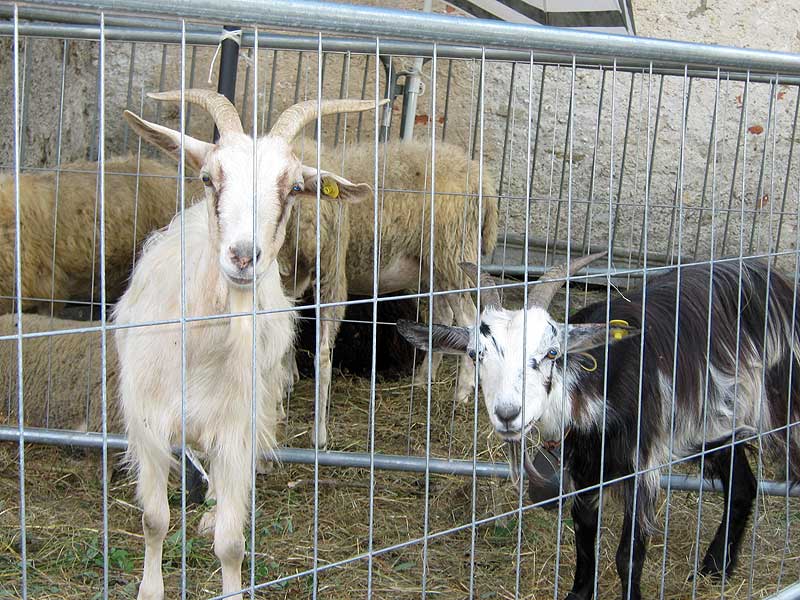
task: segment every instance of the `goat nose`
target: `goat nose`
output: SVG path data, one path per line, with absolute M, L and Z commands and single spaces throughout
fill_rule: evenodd
M 498 405 L 495 409 L 495 413 L 500 420 L 505 423 L 508 424 L 516 418 L 521 413 L 521 406 L 508 403 Z
M 254 260 L 253 245 L 250 243 L 240 242 L 229 247 L 229 256 L 231 261 L 238 269 L 243 270 L 255 262 L 260 258 L 261 254 L 261 249 L 256 246 L 255 257 L 255 261 Z

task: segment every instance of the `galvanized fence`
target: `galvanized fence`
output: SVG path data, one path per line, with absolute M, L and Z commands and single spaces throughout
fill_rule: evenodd
M 147 92 L 216 87 L 235 104 L 246 134 L 267 134 L 286 107 L 308 99 L 358 98 L 374 101 L 375 111 L 321 118 L 305 133 L 315 141 L 296 150 L 306 165 L 334 164 L 348 178 L 359 150 L 374 158 L 365 181 L 374 187 L 368 220 L 357 221 L 360 204 L 325 213 L 322 199 L 296 208 L 288 226 L 283 287 L 291 295 L 303 266 L 303 242 L 312 234 L 311 287 L 295 304 L 303 335 L 296 343 L 303 376 L 286 392 L 283 436 L 271 472 L 256 479 L 256 457 L 251 461 L 243 593 L 324 596 L 560 597 L 580 572 L 592 582 L 574 597 L 623 594 L 631 597 L 633 549 L 615 576 L 611 542 L 634 534 L 606 492 L 631 483 L 635 507 L 641 482 L 658 473 L 663 490 L 642 584 L 645 596 L 796 598 L 800 548 L 791 535 L 800 491 L 789 484 L 797 426 L 790 398 L 781 426 L 733 433 L 720 447 L 728 452 L 747 445 L 757 483 L 755 506 L 737 568 L 716 579 L 699 577 L 702 545 L 722 503 L 715 493 L 734 484 L 734 460 L 727 478 L 707 465 L 705 416 L 713 399 L 705 392 L 701 446 L 673 452 L 675 425 L 685 407 L 673 390 L 664 401 L 671 420 L 667 455 L 655 461 L 638 451 L 648 436 L 646 419 L 636 419 L 634 472 L 581 488 L 558 466 L 556 511 L 546 513 L 513 472 L 483 407 L 480 368 L 464 403 L 467 359 L 436 369 L 395 333 L 396 317 L 476 327 L 480 316 L 457 311 L 469 280 L 441 281 L 435 271 L 445 252 L 495 276 L 505 304 L 519 308 L 548 268 L 591 252 L 609 253 L 569 281 L 550 313 L 559 321 L 590 303 L 625 298 L 660 275 L 676 274 L 676 298 L 686 268 L 738 264 L 741 294 L 744 262 L 760 258 L 797 290 L 799 186 L 795 145 L 800 91 L 800 56 L 477 21 L 442 15 L 276 0 L 266 9 L 245 2 L 174 4 L 57 0 L 0 6 L 1 78 L 9 92 L 2 114 L 0 196 L 5 262 L 0 303 L 7 315 L 1 331 L 3 488 L 12 492 L 0 507 L 8 558 L 0 566 L 0 597 L 129 597 L 138 589 L 144 551 L 132 476 L 111 477 L 115 451 L 128 447 L 118 398 L 121 368 L 113 341 L 119 330 L 179 325 L 183 422 L 187 422 L 188 331 L 243 315 L 232 309 L 117 325 L 111 312 L 141 254 L 143 239 L 202 196 L 187 171 L 166 161 L 120 118 L 123 108 L 200 140 L 212 140 L 212 122 L 197 106 L 150 101 Z M 183 492 L 169 502 L 179 520 L 165 548 L 166 596 L 222 597 L 213 550 L 193 530 L 215 505 L 192 506 Z M 573 560 L 570 500 L 595 494 L 594 558 Z M 202 444 L 187 451 L 185 424 L 171 441 L 185 492 L 189 462 L 203 470 Z M 69 453 L 33 444 L 101 449 L 100 475 Z M 340 324 L 331 382 L 325 380 L 324 326 Z M 391 144 L 395 139 L 422 141 L 425 156 L 410 165 Z M 562 411 L 556 454 L 564 461 L 573 434 Z M 158 217 L 146 182 L 172 185 Z M 325 418 L 320 403 L 328 404 L 328 445 L 322 448 L 308 433 Z M 643 389 L 659 374 L 640 366 L 638 413 L 651 398 Z M 414 261 L 397 249 L 402 230 L 417 232 Z M 440 147 L 461 158 L 462 172 L 442 173 Z M 345 252 L 366 252 L 367 273 L 338 258 Z M 343 268 L 351 297 L 326 295 Z M 786 437 L 785 454 L 773 457 L 764 449 L 773 437 Z M 543 439 L 534 426 L 522 453 L 535 453 Z M 601 431 L 613 401 L 604 376 Z M 774 365 L 759 347 L 761 387 Z M 482 239 L 487 219 L 497 218 L 497 241 Z M 706 381 L 717 340 L 702 348 Z M 417 286 L 394 283 L 402 269 L 412 269 Z M 253 305 L 242 314 L 265 319 L 278 313 Z M 601 443 L 596 453 L 611 461 L 621 450 Z M 736 523 L 723 523 L 724 557 Z M 489 301 L 483 279 L 476 297 L 478 310 Z M 672 314 L 676 356 L 681 319 Z M 402 372 L 399 380 L 379 371 L 383 364 Z M 710 291 L 697 308 L 712 314 Z M 677 357 L 667 389 L 678 387 Z M 440 212 L 454 227 L 436 229 Z M 794 307 L 783 323 L 794 329 Z M 760 409 L 774 390 L 759 395 Z

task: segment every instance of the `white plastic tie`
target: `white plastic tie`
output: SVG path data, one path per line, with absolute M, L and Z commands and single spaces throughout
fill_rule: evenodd
M 214 67 L 217 61 L 223 42 L 227 40 L 233 40 L 241 49 L 241 42 L 242 32 L 241 28 L 236 30 L 225 30 L 221 33 L 219 42 L 215 50 L 209 69 L 208 80 L 207 79 L 208 84 L 212 84 L 212 78 Z M 241 53 L 238 55 L 249 64 L 252 65 L 252 58 Z
M 204 469 L 201 462 L 197 456 L 191 448 L 187 446 L 184 451 L 187 458 L 197 470 L 201 475 L 206 483 L 209 484 L 209 477 L 207 473 Z

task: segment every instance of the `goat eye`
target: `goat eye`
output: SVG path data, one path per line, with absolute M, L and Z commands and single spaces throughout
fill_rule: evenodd
M 547 353 L 546 357 L 552 360 L 556 359 L 558 357 L 559 353 L 558 349 L 554 348 L 550 348 Z
M 474 349 L 472 349 L 468 351 L 468 355 L 471 360 L 475 361 L 476 357 L 476 353 Z
M 297 183 L 295 184 L 294 184 L 292 188 L 292 192 L 297 193 L 301 192 L 302 191 L 302 187 L 301 184 Z
M 209 174 L 207 173 L 202 173 L 201 176 L 201 180 L 205 186 L 210 186 L 211 184 L 211 178 Z

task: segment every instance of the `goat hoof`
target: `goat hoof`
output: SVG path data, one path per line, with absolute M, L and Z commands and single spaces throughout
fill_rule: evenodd
M 199 537 L 203 537 L 213 539 L 216 519 L 216 512 L 214 507 L 203 514 L 196 528 L 196 532 Z
M 327 432 L 320 431 L 316 434 L 312 434 L 311 439 L 312 437 L 312 444 L 314 444 L 321 450 L 326 448 L 327 444 Z
M 697 575 L 711 578 L 717 580 L 721 579 L 723 570 L 719 566 L 724 561 L 718 560 L 712 556 L 706 555 L 697 573 L 690 574 L 686 581 L 693 581 Z M 729 560 L 727 571 L 727 575 L 730 575 L 730 571 L 732 570 L 732 565 Z
M 413 380 L 414 387 L 415 386 L 423 387 L 427 386 L 428 380 L 427 376 L 427 372 L 417 371 L 417 372 Z M 432 383 L 435 381 L 432 377 L 431 381 Z
M 459 390 L 457 394 L 458 401 L 464 404 L 470 405 L 473 400 L 474 396 L 474 389 L 468 389 L 466 390 Z

